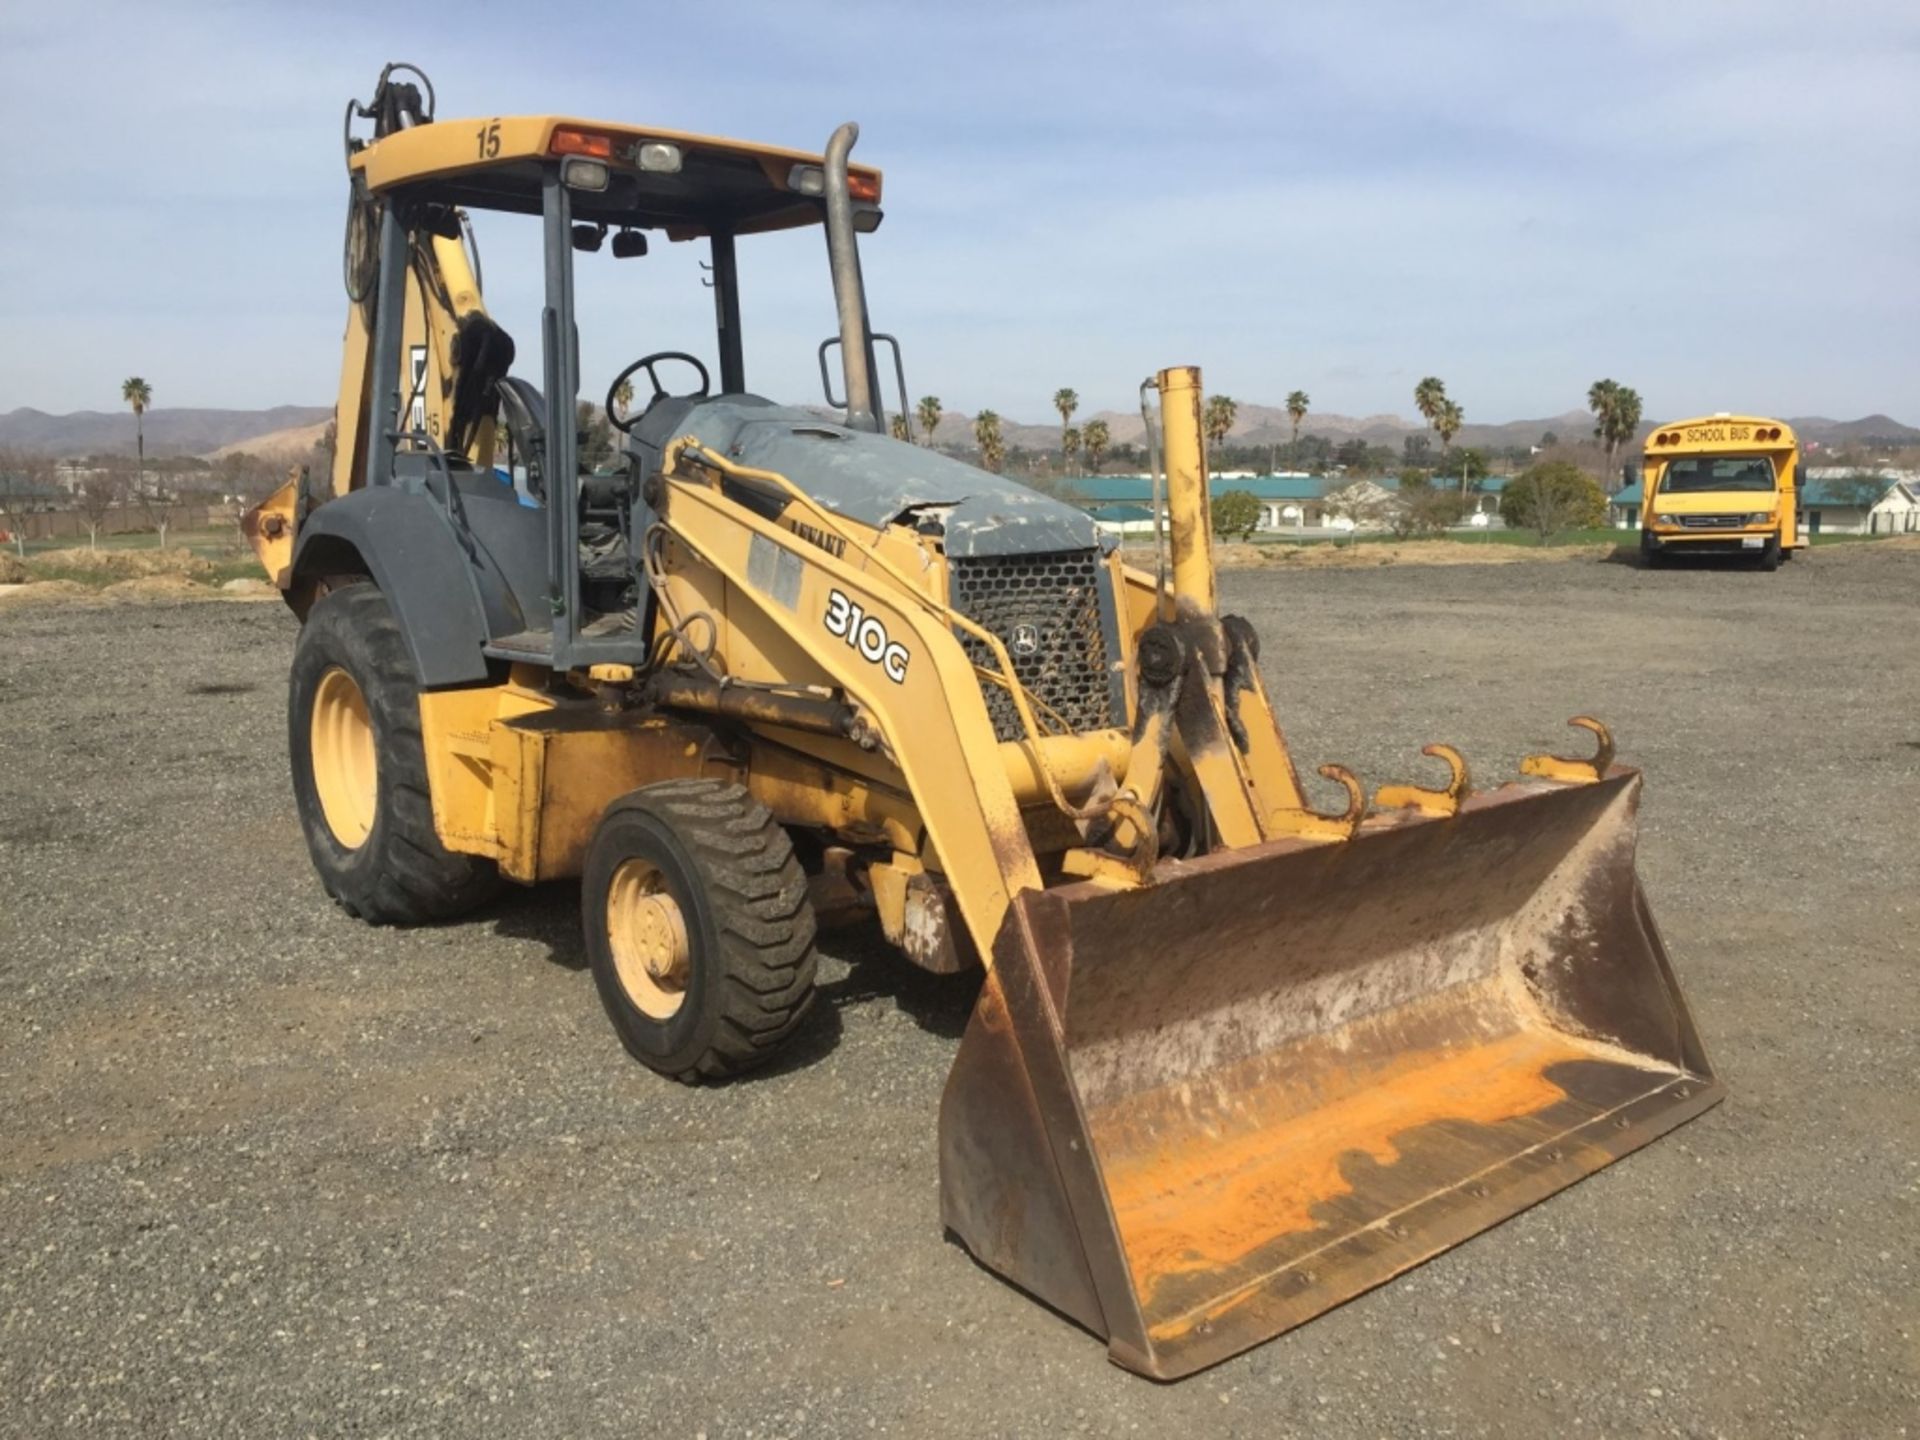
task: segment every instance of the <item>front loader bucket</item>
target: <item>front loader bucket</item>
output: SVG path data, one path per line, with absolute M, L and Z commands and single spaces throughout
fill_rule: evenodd
M 1009 917 L 942 1101 L 941 1168 L 944 1220 L 978 1259 L 1107 1339 L 1115 1362 L 1163 1380 L 1191 1373 L 1305 1321 L 1548 1196 L 1709 1107 L 1720 1098 L 1633 870 L 1639 773 L 1616 767 L 1596 784 L 1523 783 L 1469 799 L 1455 816 L 1375 823 L 1344 844 L 1283 841 L 1161 866 L 1153 886 L 1120 891 L 1085 882 L 1020 896 Z

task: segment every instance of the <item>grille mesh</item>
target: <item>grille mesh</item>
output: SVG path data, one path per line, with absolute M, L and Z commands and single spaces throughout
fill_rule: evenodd
M 1082 550 L 1037 554 L 949 559 L 954 607 L 999 638 L 1008 649 L 1019 681 L 1077 734 L 1122 723 L 1115 714 L 1099 600 L 1099 551 Z M 1022 739 L 1024 732 L 1012 699 L 1002 686 L 983 679 L 982 688 L 998 740 Z M 994 670 L 997 664 L 986 644 L 962 634 L 962 645 L 975 664 Z M 1049 723 L 1043 714 L 1035 714 L 1044 731 Z

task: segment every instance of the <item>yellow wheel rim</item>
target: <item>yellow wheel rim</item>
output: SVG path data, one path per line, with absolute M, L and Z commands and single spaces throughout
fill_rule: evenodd
M 616 972 L 625 992 L 634 1005 L 653 1020 L 666 1020 L 678 1013 L 685 999 L 691 971 L 689 938 L 681 908 L 667 890 L 663 873 L 652 863 L 637 858 L 623 861 L 614 873 L 607 900 L 607 930 Z
M 323 673 L 315 694 L 310 721 L 310 753 L 313 778 L 324 818 L 337 843 L 349 850 L 356 849 L 366 841 L 374 822 L 378 787 L 375 737 L 364 694 L 348 672 L 335 666 Z

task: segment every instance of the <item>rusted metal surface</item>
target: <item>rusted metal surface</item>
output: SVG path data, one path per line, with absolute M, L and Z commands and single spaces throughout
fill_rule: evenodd
M 899 943 L 902 953 L 918 967 L 936 974 L 953 974 L 979 965 L 980 960 L 955 905 L 950 887 L 923 873 L 907 878 Z
M 1412 813 L 1333 845 L 1287 840 L 1160 865 L 1154 885 L 1129 891 L 1081 884 L 1021 895 L 997 944 L 990 988 L 963 1043 L 942 1111 L 942 1185 L 946 1221 L 980 1260 L 1106 1337 L 1116 1362 L 1161 1379 L 1186 1375 L 1306 1320 L 1558 1190 L 1713 1104 L 1720 1096 L 1641 895 L 1632 862 L 1639 774 L 1620 768 L 1585 786 L 1526 782 L 1466 800 L 1450 819 Z

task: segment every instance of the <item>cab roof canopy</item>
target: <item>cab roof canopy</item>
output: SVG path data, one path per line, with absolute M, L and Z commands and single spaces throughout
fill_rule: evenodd
M 662 230 L 677 241 L 723 232 L 746 234 L 823 223 L 824 202 L 792 187 L 795 167 L 822 167 L 820 154 L 678 131 L 556 116 L 523 116 L 440 120 L 395 132 L 356 151 L 349 161 L 375 193 L 401 195 L 477 209 L 537 214 L 541 212 L 543 174 L 551 163 L 573 154 L 606 161 L 610 174 L 606 191 L 570 190 L 574 220 Z M 853 165 L 848 184 L 856 203 L 877 204 L 880 194 L 880 171 Z M 648 168 L 646 159 L 657 145 L 678 150 L 678 170 Z

